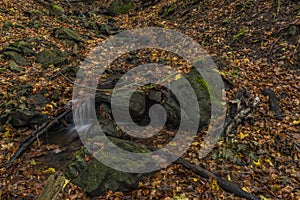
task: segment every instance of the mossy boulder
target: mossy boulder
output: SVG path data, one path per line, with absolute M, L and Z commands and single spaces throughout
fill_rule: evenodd
M 28 65 L 29 63 L 29 62 L 26 58 L 26 56 L 31 56 L 35 55 L 35 52 L 33 50 L 33 46 L 29 43 L 23 40 L 19 40 L 10 44 L 7 47 L 3 48 L 3 55 L 7 58 L 13 59 L 18 65 L 23 65 L 21 66 Z
M 107 10 L 108 10 L 109 14 L 112 16 L 123 14 L 124 14 L 128 13 L 130 9 L 132 9 L 134 5 L 132 1 L 133 0 L 114 0 L 110 5 Z
M 10 44 L 9 45 L 8 47 L 4 48 L 4 51 L 14 51 L 21 54 L 25 56 L 31 56 L 35 54 L 35 52 L 33 50 L 33 46 L 31 44 L 24 40 L 19 40 L 17 41 L 16 41 Z
M 12 59 L 19 65 L 24 66 L 29 64 L 28 60 L 21 55 L 20 53 L 13 51 L 7 51 L 2 54 L 6 56 L 7 56 L 7 57 Z
M 51 65 L 57 65 L 63 63 L 66 59 L 63 55 L 59 55 L 59 54 L 51 50 L 47 49 L 46 49 L 41 52 L 37 54 L 36 59 L 37 62 L 41 64 L 43 68 L 47 68 Z
M 49 11 L 49 15 L 56 16 L 62 16 L 64 15 L 64 11 L 63 8 L 56 4 L 50 4 L 48 9 Z
M 175 4 L 170 4 L 172 5 L 166 5 L 162 7 L 158 14 L 163 18 L 165 18 L 169 16 L 174 13 L 176 8 Z
M 139 180 L 144 174 L 140 173 L 130 173 L 116 170 L 107 166 L 100 162 L 96 159 L 92 158 L 89 152 L 85 149 L 82 149 L 76 153 L 71 161 L 67 166 L 65 172 L 66 177 L 71 180 L 72 183 L 77 185 L 80 187 L 91 196 L 98 196 L 110 190 L 114 192 L 117 191 L 121 191 L 123 192 L 132 190 L 136 188 Z M 133 142 L 116 138 L 108 137 L 115 144 L 126 150 L 134 152 L 149 152 L 149 150 L 142 148 Z M 96 137 L 91 140 L 99 141 L 100 137 Z M 146 165 L 149 163 L 140 163 Z M 144 166 L 145 168 L 148 166 Z
M 75 31 L 71 29 L 67 28 L 59 28 L 54 30 L 54 36 L 60 39 L 71 40 L 76 42 L 80 42 L 81 40 L 81 38 L 79 34 Z
M 11 120 L 10 123 L 15 127 L 19 127 L 31 125 L 41 125 L 41 124 L 46 122 L 47 121 L 47 117 L 37 112 L 35 112 L 28 110 L 24 110 L 18 109 L 16 110 L 11 112 L 10 116 Z

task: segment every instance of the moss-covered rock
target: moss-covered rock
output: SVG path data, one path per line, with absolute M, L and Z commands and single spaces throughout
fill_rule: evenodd
M 81 187 L 87 193 L 92 196 L 98 196 L 105 193 L 109 190 L 116 191 L 128 191 L 133 189 L 137 187 L 138 181 L 143 174 L 137 173 L 129 173 L 116 170 L 109 167 L 100 162 L 96 159 L 91 158 L 91 156 L 86 149 L 82 149 L 76 153 L 73 157 L 72 161 L 67 165 L 65 172 L 66 177 L 71 180 L 71 182 Z M 142 148 L 136 144 L 130 141 L 114 138 L 109 137 L 110 140 L 119 147 L 129 151 L 136 152 L 149 152 L 149 150 Z M 95 137 L 93 140 L 97 141 L 102 138 Z M 146 165 L 148 163 L 140 163 Z
M 169 16 L 175 12 L 176 6 L 173 4 L 169 5 L 167 5 L 163 6 L 159 12 L 159 15 L 163 18 L 165 18 Z
M 51 50 L 47 49 L 45 49 L 45 50 L 37 54 L 36 59 L 37 62 L 43 65 L 41 66 L 44 68 L 50 67 L 48 66 L 50 65 L 55 65 L 63 63 L 66 59 L 63 55 L 59 55 L 59 54 Z
M 54 36 L 60 39 L 72 40 L 76 42 L 80 42 L 81 38 L 79 34 L 75 31 L 71 29 L 67 28 L 59 28 L 54 30 Z
M 49 7 L 49 15 L 58 16 L 62 16 L 64 15 L 64 11 L 63 8 L 56 4 L 50 4 Z
M 16 62 L 12 61 L 11 61 L 9 65 L 10 70 L 15 71 L 13 72 L 17 72 L 24 71 L 24 69 L 19 66 Z
M 128 13 L 129 10 L 132 9 L 134 4 L 133 4 L 132 0 L 114 0 L 110 5 L 107 10 L 108 10 L 108 11 L 111 16 L 115 16 L 116 15 Z
M 9 45 L 8 47 L 4 48 L 4 51 L 14 51 L 21 54 L 25 56 L 31 56 L 35 54 L 35 52 L 33 50 L 33 46 L 31 44 L 24 40 L 19 40 L 17 41 L 16 41 L 10 44 Z
M 29 64 L 28 60 L 23 57 L 22 55 L 17 52 L 13 51 L 5 51 L 3 54 L 8 57 L 12 59 L 18 64 L 24 66 Z

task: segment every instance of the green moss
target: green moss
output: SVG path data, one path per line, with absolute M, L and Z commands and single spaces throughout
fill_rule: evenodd
M 55 4 L 53 5 L 52 6 L 53 10 L 59 11 L 63 12 L 63 9 L 59 6 Z
M 176 7 L 173 3 L 172 5 L 162 7 L 162 8 L 159 12 L 159 16 L 160 14 L 162 18 L 167 17 L 173 13 L 174 13 Z
M 234 41 L 235 40 L 239 38 L 240 37 L 244 36 L 248 30 L 246 29 L 248 28 L 241 28 L 238 33 L 233 36 Z
M 132 7 L 133 6 L 133 2 L 132 1 L 128 1 L 130 2 L 128 3 L 123 6 L 116 9 L 116 12 L 119 14 L 124 14 L 128 12 Z
M 197 81 L 210 96 L 211 102 L 216 106 L 220 107 L 220 109 L 223 105 L 224 107 L 224 102 L 220 101 L 221 100 L 216 98 L 218 97 L 215 96 L 217 93 L 216 89 L 218 89 L 214 87 L 210 87 L 204 79 L 204 78 L 200 77 Z
M 199 77 L 197 81 L 206 91 L 206 92 L 210 93 L 209 92 L 208 86 L 205 80 L 203 79 L 205 78 Z
M 124 14 L 128 12 L 133 6 L 133 2 L 130 0 L 115 0 L 109 7 L 108 9 L 110 13 L 111 12 L 112 15 Z
M 64 15 L 64 11 L 63 8 L 55 4 L 51 4 L 51 6 L 49 8 L 49 14 L 51 15 L 58 16 L 62 16 Z
M 33 9 L 28 12 L 31 16 L 36 15 L 42 15 L 42 12 L 41 11 L 36 9 Z

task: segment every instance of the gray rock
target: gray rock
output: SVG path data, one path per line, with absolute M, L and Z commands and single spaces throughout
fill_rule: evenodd
M 10 62 L 9 66 L 10 70 L 14 71 L 15 72 L 20 72 L 25 70 L 18 65 L 18 64 L 13 61 L 11 62 Z
M 51 101 L 41 94 L 34 94 L 36 95 L 32 95 L 28 97 L 29 101 L 29 103 L 35 107 L 43 107 L 50 103 Z
M 56 29 L 54 33 L 54 36 L 60 39 L 72 40 L 76 42 L 80 42 L 81 40 L 81 38 L 78 33 L 73 30 L 72 30 L 68 28 L 58 28 L 60 29 Z
M 64 15 L 64 11 L 63 8 L 56 4 L 50 4 L 48 9 L 49 11 L 49 15 L 58 16 L 62 16 Z
M 157 103 L 161 103 L 162 99 L 162 93 L 160 91 L 152 90 L 151 90 L 148 96 L 149 100 L 151 100 Z
M 109 13 L 108 14 L 112 16 L 119 15 L 119 14 L 123 14 L 127 13 L 130 9 L 132 9 L 134 4 L 133 3 L 131 0 L 114 0 L 110 5 L 107 10 L 108 10 Z
M 0 127 L 0 133 L 4 133 L 5 131 L 5 130 L 1 125 Z
M 10 115 L 12 119 L 11 119 L 10 123 L 15 127 L 27 126 L 30 125 L 37 124 L 39 125 L 47 121 L 47 117 L 39 113 L 31 112 L 33 111 L 23 110 L 18 109 L 14 111 L 12 111 L 11 115 Z
M 67 166 L 65 170 L 65 174 L 67 178 L 71 180 L 71 182 L 81 187 L 87 193 L 92 196 L 98 196 L 108 191 L 108 190 L 125 192 L 136 188 L 139 180 L 143 174 L 139 173 L 129 173 L 116 170 L 106 166 L 97 160 L 93 159 L 88 162 L 84 158 L 92 156 L 85 150 L 81 150 L 77 153 L 76 153 L 71 162 Z M 137 152 L 135 153 L 149 152 L 149 150 L 141 147 L 134 143 L 130 141 L 114 138 L 108 137 L 112 142 L 119 147 L 123 148 L 128 151 Z M 147 168 L 149 163 L 153 163 L 151 161 L 144 163 L 140 163 L 141 167 Z M 96 141 L 101 141 L 101 139 L 97 138 Z
M 12 59 L 18 64 L 22 66 L 28 65 L 29 63 L 22 55 L 14 51 L 5 51 L 7 52 L 2 53 L 6 56 L 10 57 Z
M 42 64 L 42 67 L 45 68 L 49 67 L 49 65 L 56 65 L 61 63 L 65 61 L 67 59 L 63 56 L 59 55 L 53 51 L 48 49 L 46 49 L 41 52 L 37 54 L 36 61 L 41 64 Z

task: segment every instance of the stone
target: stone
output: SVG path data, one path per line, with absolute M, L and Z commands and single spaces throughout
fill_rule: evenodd
M 90 195 L 94 197 L 103 194 L 109 190 L 113 191 L 113 192 L 117 191 L 124 192 L 137 188 L 139 179 L 145 174 L 139 173 L 130 173 L 116 170 L 107 166 L 95 159 L 89 161 L 85 161 L 87 157 L 91 157 L 90 153 L 86 149 L 82 149 L 74 155 L 72 160 L 67 166 L 65 170 L 65 175 L 72 183 L 77 185 Z M 143 148 L 139 146 L 135 143 L 130 141 L 109 137 L 112 142 L 119 147 L 131 152 L 141 153 L 150 152 L 150 150 Z M 150 158 L 149 162 L 143 163 L 144 162 L 139 163 L 140 167 L 147 168 L 152 164 L 154 160 Z M 101 141 L 101 138 L 94 138 L 95 141 Z
M 28 97 L 28 99 L 29 104 L 30 104 L 35 107 L 43 107 L 50 103 L 51 103 L 51 101 L 41 94 L 35 94 Z
M 56 29 L 54 33 L 54 36 L 60 39 L 73 40 L 71 41 L 80 42 L 81 40 L 81 38 L 79 34 L 75 31 L 71 29 L 67 28 L 58 28 L 60 29 Z
M 64 11 L 63 8 L 56 4 L 50 4 L 48 11 L 49 9 L 49 15 L 56 16 L 62 16 L 64 15 Z
M 40 125 L 45 122 L 47 121 L 47 117 L 44 115 L 27 110 L 22 110 L 18 109 L 16 110 L 11 112 L 10 116 L 12 118 L 10 122 L 14 127 L 19 127 L 31 125 L 36 124 Z
M 11 58 L 12 59 L 18 64 L 22 66 L 25 66 L 29 64 L 29 62 L 23 57 L 22 56 L 22 55 L 14 51 L 7 51 L 3 53 L 5 55 Z
M 53 51 L 48 49 L 46 49 L 41 52 L 37 54 L 36 59 L 37 62 L 41 64 L 43 68 L 47 68 L 51 65 L 57 65 L 62 63 L 67 59 L 63 56 L 59 55 Z
M 133 4 L 132 0 L 114 0 L 110 5 L 107 10 L 108 10 L 109 13 L 108 14 L 112 16 L 123 14 L 129 13 L 127 12 L 131 9 L 132 9 L 134 4 Z

